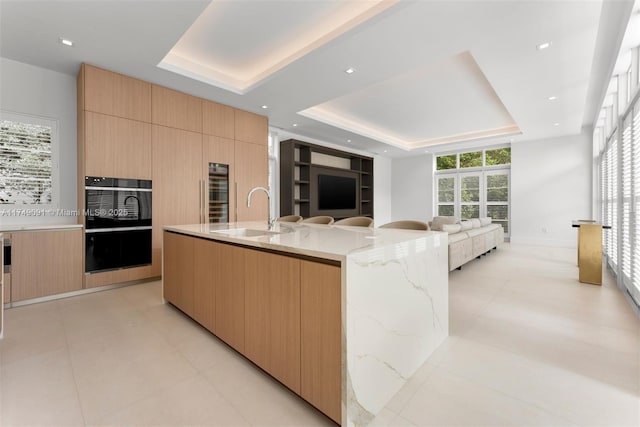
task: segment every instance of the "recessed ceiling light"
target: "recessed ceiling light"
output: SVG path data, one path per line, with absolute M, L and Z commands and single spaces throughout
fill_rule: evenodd
M 552 96 L 548 97 L 549 102 L 550 101 L 553 101 L 557 99 L 557 97 L 555 96 Z
M 347 142 L 350 143 L 351 141 L 351 139 L 347 139 Z
M 556 123 L 558 122 L 554 123 L 554 126 L 559 126 L 560 124 L 561 123 Z
M 262 109 L 266 109 L 269 107 L 266 105 L 262 105 L 261 107 Z
M 66 46 L 72 47 L 74 44 L 74 42 L 68 39 L 60 37 L 59 40 L 60 43 Z
M 348 74 L 352 74 L 355 73 L 356 70 L 354 68 L 350 67 L 348 68 L 344 71 L 344 72 Z
M 536 46 L 537 50 L 543 50 L 548 48 L 553 44 L 550 42 L 545 42 Z
M 385 150 L 382 151 L 385 153 L 387 153 L 389 151 L 385 149 Z
M 299 125 L 296 123 L 295 123 L 291 126 L 296 127 Z

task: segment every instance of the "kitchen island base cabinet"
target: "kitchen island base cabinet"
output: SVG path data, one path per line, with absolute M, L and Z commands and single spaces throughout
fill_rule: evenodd
M 251 360 L 295 392 L 300 394 L 300 259 L 252 250 L 247 250 L 245 260 L 245 354 Z
M 164 238 L 164 250 L 163 297 L 184 312 L 193 317 L 194 299 L 194 249 L 195 239 L 182 235 L 171 233 L 165 233 Z
M 287 256 L 164 231 L 163 297 L 221 339 L 337 422 L 341 424 L 341 284 L 340 267 Z
M 339 267 L 313 262 L 301 261 L 301 396 L 338 423 L 342 422 L 341 407 L 342 397 L 341 386 L 342 368 L 341 315 L 341 271 Z

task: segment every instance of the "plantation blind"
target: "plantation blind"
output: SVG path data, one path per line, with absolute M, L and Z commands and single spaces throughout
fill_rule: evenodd
M 631 280 L 627 287 L 630 293 L 637 302 L 640 302 L 640 106 L 637 101 L 632 113 L 630 111 L 624 121 L 626 129 L 627 123 L 631 132 L 630 142 L 632 149 L 631 167 L 632 171 L 632 186 L 633 190 L 631 202 L 631 232 L 633 240 L 633 253 L 631 254 L 632 264 Z
M 53 126 L 2 119 L 0 123 L 0 204 L 15 205 L 47 205 L 52 203 L 52 142 Z

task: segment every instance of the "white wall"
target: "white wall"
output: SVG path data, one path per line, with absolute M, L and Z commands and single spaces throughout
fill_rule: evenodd
M 516 243 L 538 245 L 572 247 L 576 246 L 576 230 L 571 227 L 571 221 L 577 219 L 590 219 L 592 215 L 592 143 L 590 133 L 584 132 L 584 134 L 534 141 L 512 143 L 511 192 L 511 242 Z
M 0 57 L 0 110 L 44 117 L 58 121 L 59 153 L 59 160 L 57 176 L 58 178 L 59 198 L 56 208 L 75 211 L 77 207 L 76 185 L 77 153 L 76 81 L 75 77 Z M 9 224 L 76 223 L 76 217 L 65 216 L 29 217 L 25 216 L 0 217 L 1 224 Z
M 416 220 L 428 222 L 433 218 L 433 158 L 431 154 L 392 160 L 391 189 L 391 217 L 393 221 L 404 220 Z

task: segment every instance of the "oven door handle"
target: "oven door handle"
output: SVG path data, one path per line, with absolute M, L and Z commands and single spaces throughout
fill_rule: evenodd
M 152 230 L 152 226 L 139 226 L 135 227 L 122 227 L 106 228 L 86 229 L 85 232 L 86 234 L 97 233 L 113 232 L 122 231 L 135 231 Z

